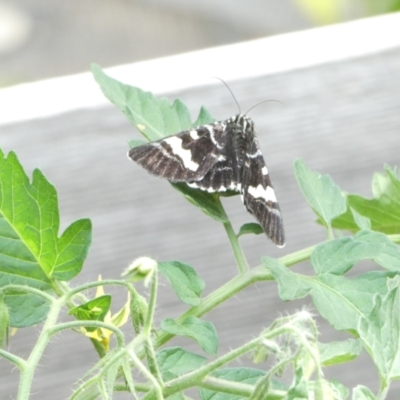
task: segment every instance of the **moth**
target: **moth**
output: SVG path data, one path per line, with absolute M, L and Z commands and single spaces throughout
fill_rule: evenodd
M 244 114 L 237 114 L 229 119 L 196 127 L 162 139 L 132 148 L 128 153 L 129 157 L 155 176 L 165 178 L 172 182 L 185 182 L 188 186 L 212 193 L 231 191 L 240 193 L 244 206 L 256 219 L 260 224 L 268 237 L 279 247 L 283 247 L 285 243 L 285 236 L 281 212 L 266 165 L 256 135 L 253 121 Z

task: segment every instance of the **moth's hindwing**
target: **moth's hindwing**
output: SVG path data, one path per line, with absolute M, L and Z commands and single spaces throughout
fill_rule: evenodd
M 282 217 L 280 209 L 267 168 L 256 137 L 254 137 L 249 150 L 246 155 L 246 160 L 243 167 L 242 192 L 242 199 L 246 209 L 256 217 L 266 234 L 273 242 L 279 246 L 284 246 L 285 242 L 285 238 Z
M 154 175 L 163 177 L 173 182 L 186 182 L 189 186 L 210 192 L 223 192 L 229 190 L 241 193 L 243 202 L 247 210 L 255 216 L 270 239 L 279 246 L 283 246 L 285 242 L 282 218 L 275 194 L 254 130 L 253 122 L 246 116 L 239 114 L 227 120 L 202 126 L 153 142 L 133 148 L 129 152 L 129 157 Z

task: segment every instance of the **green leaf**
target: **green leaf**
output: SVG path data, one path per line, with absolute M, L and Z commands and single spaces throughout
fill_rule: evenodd
M 187 351 L 180 347 L 169 347 L 161 350 L 157 352 L 156 357 L 157 363 L 159 367 L 164 380 L 168 380 L 173 379 L 184 374 L 198 369 L 207 363 L 207 359 L 206 358 L 191 352 Z M 167 374 L 169 379 L 166 379 L 166 374 Z
M 352 392 L 352 400 L 376 400 L 376 396 L 370 391 L 370 389 L 362 385 L 359 385 L 355 387 Z
M 169 262 L 159 262 L 158 265 L 160 271 L 169 281 L 180 300 L 187 304 L 194 306 L 198 305 L 200 302 L 200 297 L 205 285 L 204 281 L 200 278 L 194 268 L 187 264 L 177 261 L 171 261 Z
M 349 389 L 341 383 L 338 381 L 334 379 L 331 379 L 330 381 L 330 385 L 334 388 L 336 393 L 337 399 L 348 399 L 349 393 Z
M 191 188 L 184 183 L 171 183 L 172 187 L 181 193 L 189 202 L 198 207 L 207 215 L 219 222 L 224 223 L 228 222 L 228 219 L 221 205 L 219 200 L 218 195 L 209 193 L 196 189 Z
M 132 139 L 128 141 L 128 144 L 131 149 L 132 148 L 140 146 L 145 144 L 149 142 L 146 141 L 141 139 Z
M 338 395 L 336 386 L 329 381 L 326 380 L 322 378 L 317 378 L 315 382 L 314 381 L 314 386 L 312 391 L 313 393 L 313 397 L 310 393 L 310 397 L 307 397 L 308 400 L 311 397 L 315 399 L 343 399 L 343 397 L 337 397 L 337 394 Z M 312 389 L 312 384 L 311 387 L 310 389 Z
M 303 369 L 301 365 L 296 367 L 293 381 L 290 387 L 286 398 L 289 400 L 298 400 L 302 399 L 307 400 L 309 399 L 308 387 L 308 383 L 307 379 L 304 375 L 305 371 Z
M 121 110 L 126 115 L 129 120 L 148 140 L 153 141 L 158 140 L 166 136 L 178 133 L 191 127 L 190 114 L 186 106 L 180 100 L 176 100 L 171 106 L 167 98 L 156 98 L 152 93 L 144 91 L 138 88 L 124 84 L 106 75 L 97 64 L 92 64 L 92 72 L 95 79 L 100 86 L 105 96 Z M 204 110 L 201 116 L 203 118 L 206 111 Z
M 88 219 L 82 219 L 76 221 L 66 228 L 62 235 L 58 240 L 57 247 L 58 259 L 53 261 L 53 257 L 51 257 L 52 269 L 52 276 L 56 279 L 65 281 L 70 280 L 78 274 L 81 270 L 83 263 L 86 258 L 91 241 L 91 221 Z
M 338 330 L 357 330 L 357 321 L 359 317 L 367 315 L 370 311 L 373 305 L 373 298 L 375 293 L 382 293 L 386 292 L 386 281 L 388 277 L 393 276 L 388 273 L 370 272 L 351 279 L 348 279 L 344 277 L 327 274 L 313 280 L 311 294 L 314 304 L 317 309 L 324 318 L 331 323 L 334 328 Z
M 5 301 L 8 307 L 10 316 L 10 327 L 22 328 L 34 325 L 42 321 L 46 318 L 50 305 L 44 298 L 33 294 L 17 292 L 11 292 L 7 291 L 7 295 Z
M 99 321 L 103 321 L 106 315 L 110 309 L 111 301 L 111 295 L 102 295 L 91 300 L 81 305 L 76 307 L 69 310 L 69 314 L 75 316 L 79 320 Z M 89 327 L 85 328 L 90 332 L 95 330 L 98 328 Z
M 400 317 L 399 313 L 400 307 L 400 292 L 399 290 L 400 276 L 395 276 L 388 286 L 392 288 L 385 294 L 377 294 L 375 297 L 375 303 L 370 315 L 360 317 L 359 322 L 358 331 L 361 339 L 374 362 L 379 372 L 381 379 L 383 379 L 388 383 L 392 380 L 400 378 Z
M 180 100 L 176 100 L 171 106 L 166 98 L 156 98 L 152 93 L 144 91 L 138 88 L 124 84 L 106 75 L 98 65 L 92 64 L 92 71 L 97 82 L 100 86 L 105 96 L 119 108 L 127 116 L 130 121 L 148 140 L 153 141 L 158 140 L 162 138 L 205 123 L 209 123 L 214 120 L 206 109 L 203 106 L 196 121 L 192 124 L 190 119 L 190 115 L 186 106 Z M 171 185 L 177 190 L 182 193 L 187 200 L 199 208 L 205 213 L 214 219 L 222 223 L 227 222 L 227 218 L 220 205 L 218 196 L 199 190 L 191 189 L 185 183 L 180 184 L 176 183 Z M 135 147 L 143 143 L 137 140 L 132 140 L 128 142 L 131 147 Z
M 118 374 L 121 370 L 123 362 L 122 358 L 113 363 L 109 363 L 107 366 L 106 372 L 102 377 L 104 384 L 104 386 L 107 392 L 108 398 L 111 399 L 113 398 L 115 388 L 115 384 L 118 378 Z
M 207 109 L 203 107 L 201 107 L 198 117 L 194 123 L 192 124 L 194 128 L 195 127 L 196 127 L 214 122 L 215 120 L 211 115 Z
M 178 392 L 172 395 L 167 397 L 166 399 L 169 400 L 190 400 L 190 398 L 186 397 L 182 392 Z
M 354 232 L 358 230 L 358 225 L 350 209 L 354 210 L 360 215 L 370 220 L 371 226 L 373 230 L 389 234 L 395 234 L 400 233 L 400 181 L 397 176 L 397 172 L 393 169 L 386 167 L 386 174 L 375 174 L 372 181 L 373 199 L 367 199 L 361 196 L 353 194 L 347 196 L 347 204 L 348 208 L 347 212 L 335 219 L 332 224 L 333 228 L 344 229 Z
M 386 235 L 377 232 L 367 231 L 360 231 L 354 237 L 345 237 L 325 242 L 316 247 L 311 256 L 311 262 L 315 270 L 319 274 L 329 273 L 337 275 L 342 274 L 351 268 L 359 261 L 367 259 L 373 260 L 384 268 L 394 271 L 400 271 L 400 248 L 388 239 Z
M 329 175 L 322 175 L 309 169 L 302 160 L 297 159 L 294 164 L 294 170 L 298 183 L 303 194 L 307 201 L 314 211 L 324 222 L 326 226 L 330 226 L 332 219 L 342 214 L 346 211 L 346 201 L 345 197 L 338 186 L 333 181 Z
M 327 343 L 319 343 L 320 357 L 321 361 L 324 366 L 329 366 L 338 364 L 348 362 L 354 359 L 361 353 L 362 349 L 362 345 L 360 341 L 356 339 L 348 339 L 344 341 L 335 341 Z
M 400 187 L 400 182 L 397 176 L 398 174 L 397 167 L 392 168 L 387 165 L 383 166 L 387 174 L 375 173 L 372 180 L 372 192 L 374 198 L 378 198 L 382 196 L 388 196 L 387 200 L 389 200 L 391 197 L 396 199 L 400 195 L 399 191 Z
M 31 183 L 14 153 L 10 152 L 6 158 L 0 150 L 0 286 L 4 286 L 10 283 L 29 286 L 41 290 L 48 291 L 52 289 L 52 279 L 69 280 L 79 273 L 87 254 L 91 239 L 91 225 L 90 220 L 79 220 L 70 225 L 59 238 L 59 216 L 57 195 L 54 187 L 50 184 L 39 170 L 33 171 L 33 178 Z M 26 323 L 34 324 L 43 320 L 46 315 L 47 309 L 42 298 L 33 301 L 39 308 L 34 312 L 35 318 L 26 315 L 25 310 L 19 309 L 22 304 L 32 301 L 33 295 L 14 292 L 8 292 L 6 301 L 10 311 L 10 326 L 27 326 Z M 13 314 L 19 312 L 19 317 Z
M 228 381 L 239 383 L 244 383 L 250 385 L 255 385 L 260 378 L 265 376 L 265 371 L 260 370 L 252 368 L 223 368 L 213 372 L 211 375 L 215 378 L 222 379 Z M 201 400 L 245 400 L 248 398 L 243 396 L 227 393 L 217 392 L 209 389 L 199 388 L 199 393 Z M 267 396 L 264 400 L 268 400 Z
M 175 320 L 168 318 L 163 320 L 161 324 L 161 329 L 166 332 L 175 335 L 185 336 L 194 339 L 206 353 L 213 355 L 217 355 L 218 343 L 218 338 L 216 330 L 214 326 L 211 322 L 201 320 L 195 317 L 188 317 L 186 320 L 179 324 Z
M 262 226 L 256 223 L 247 223 L 243 225 L 242 225 L 237 236 L 238 237 L 240 237 L 242 235 L 249 234 L 253 234 L 257 235 L 262 233 L 264 232 Z
M 262 262 L 265 267 L 269 269 L 273 278 L 277 281 L 279 290 L 279 294 L 282 300 L 287 301 L 305 297 L 309 293 L 311 289 L 310 278 L 306 280 L 304 275 L 294 273 L 278 260 L 270 257 L 263 257 Z M 287 278 L 287 285 L 284 284 L 284 282 Z
M 288 391 L 289 387 L 288 385 L 280 381 L 274 380 L 276 379 L 271 379 L 271 376 L 264 375 L 259 378 L 256 382 L 255 388 L 248 400 L 275 400 L 282 398 L 282 393 Z M 279 372 L 275 373 L 278 377 Z M 282 392 L 279 394 L 275 393 L 277 392 Z M 254 374 L 257 376 L 257 373 Z
M 395 274 L 391 272 L 368 272 L 351 279 L 327 273 L 312 277 L 307 275 L 296 274 L 288 269 L 277 260 L 265 256 L 262 260 L 265 266 L 270 269 L 272 275 L 278 284 L 279 294 L 282 300 L 286 301 L 304 297 L 309 293 L 312 297 L 314 305 L 320 314 L 337 330 L 356 330 L 358 326 L 358 321 L 360 317 L 366 317 L 372 310 L 374 303 L 374 297 L 377 293 L 384 295 L 387 291 L 387 278 L 391 277 Z
M 357 212 L 354 208 L 350 207 L 350 210 L 354 220 L 359 229 L 364 230 L 371 230 L 371 222 L 369 219 L 369 218 L 363 216 Z

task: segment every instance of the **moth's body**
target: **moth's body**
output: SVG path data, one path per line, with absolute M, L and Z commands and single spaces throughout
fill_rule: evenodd
M 227 120 L 201 126 L 140 146 L 133 148 L 129 151 L 129 157 L 154 175 L 166 178 L 172 182 L 185 182 L 191 187 L 211 192 L 222 192 L 230 190 L 240 193 L 246 209 L 256 217 L 271 240 L 279 246 L 283 246 L 285 242 L 281 215 L 270 178 L 255 133 L 253 121 L 245 115 L 239 114 Z

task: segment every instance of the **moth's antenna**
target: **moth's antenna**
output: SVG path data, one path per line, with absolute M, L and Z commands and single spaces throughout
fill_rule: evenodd
M 282 105 L 284 104 L 281 101 L 272 99 L 270 100 L 265 100 L 260 102 L 253 106 L 249 109 L 248 109 L 244 115 L 246 115 L 252 110 L 256 107 L 260 105 L 261 104 L 268 102 L 277 102 L 281 104 Z
M 226 82 L 222 79 L 218 77 L 212 77 L 219 80 L 227 87 L 227 88 L 231 94 L 237 105 L 239 110 L 240 115 L 241 113 L 241 109 L 239 104 L 235 96 L 230 88 Z

